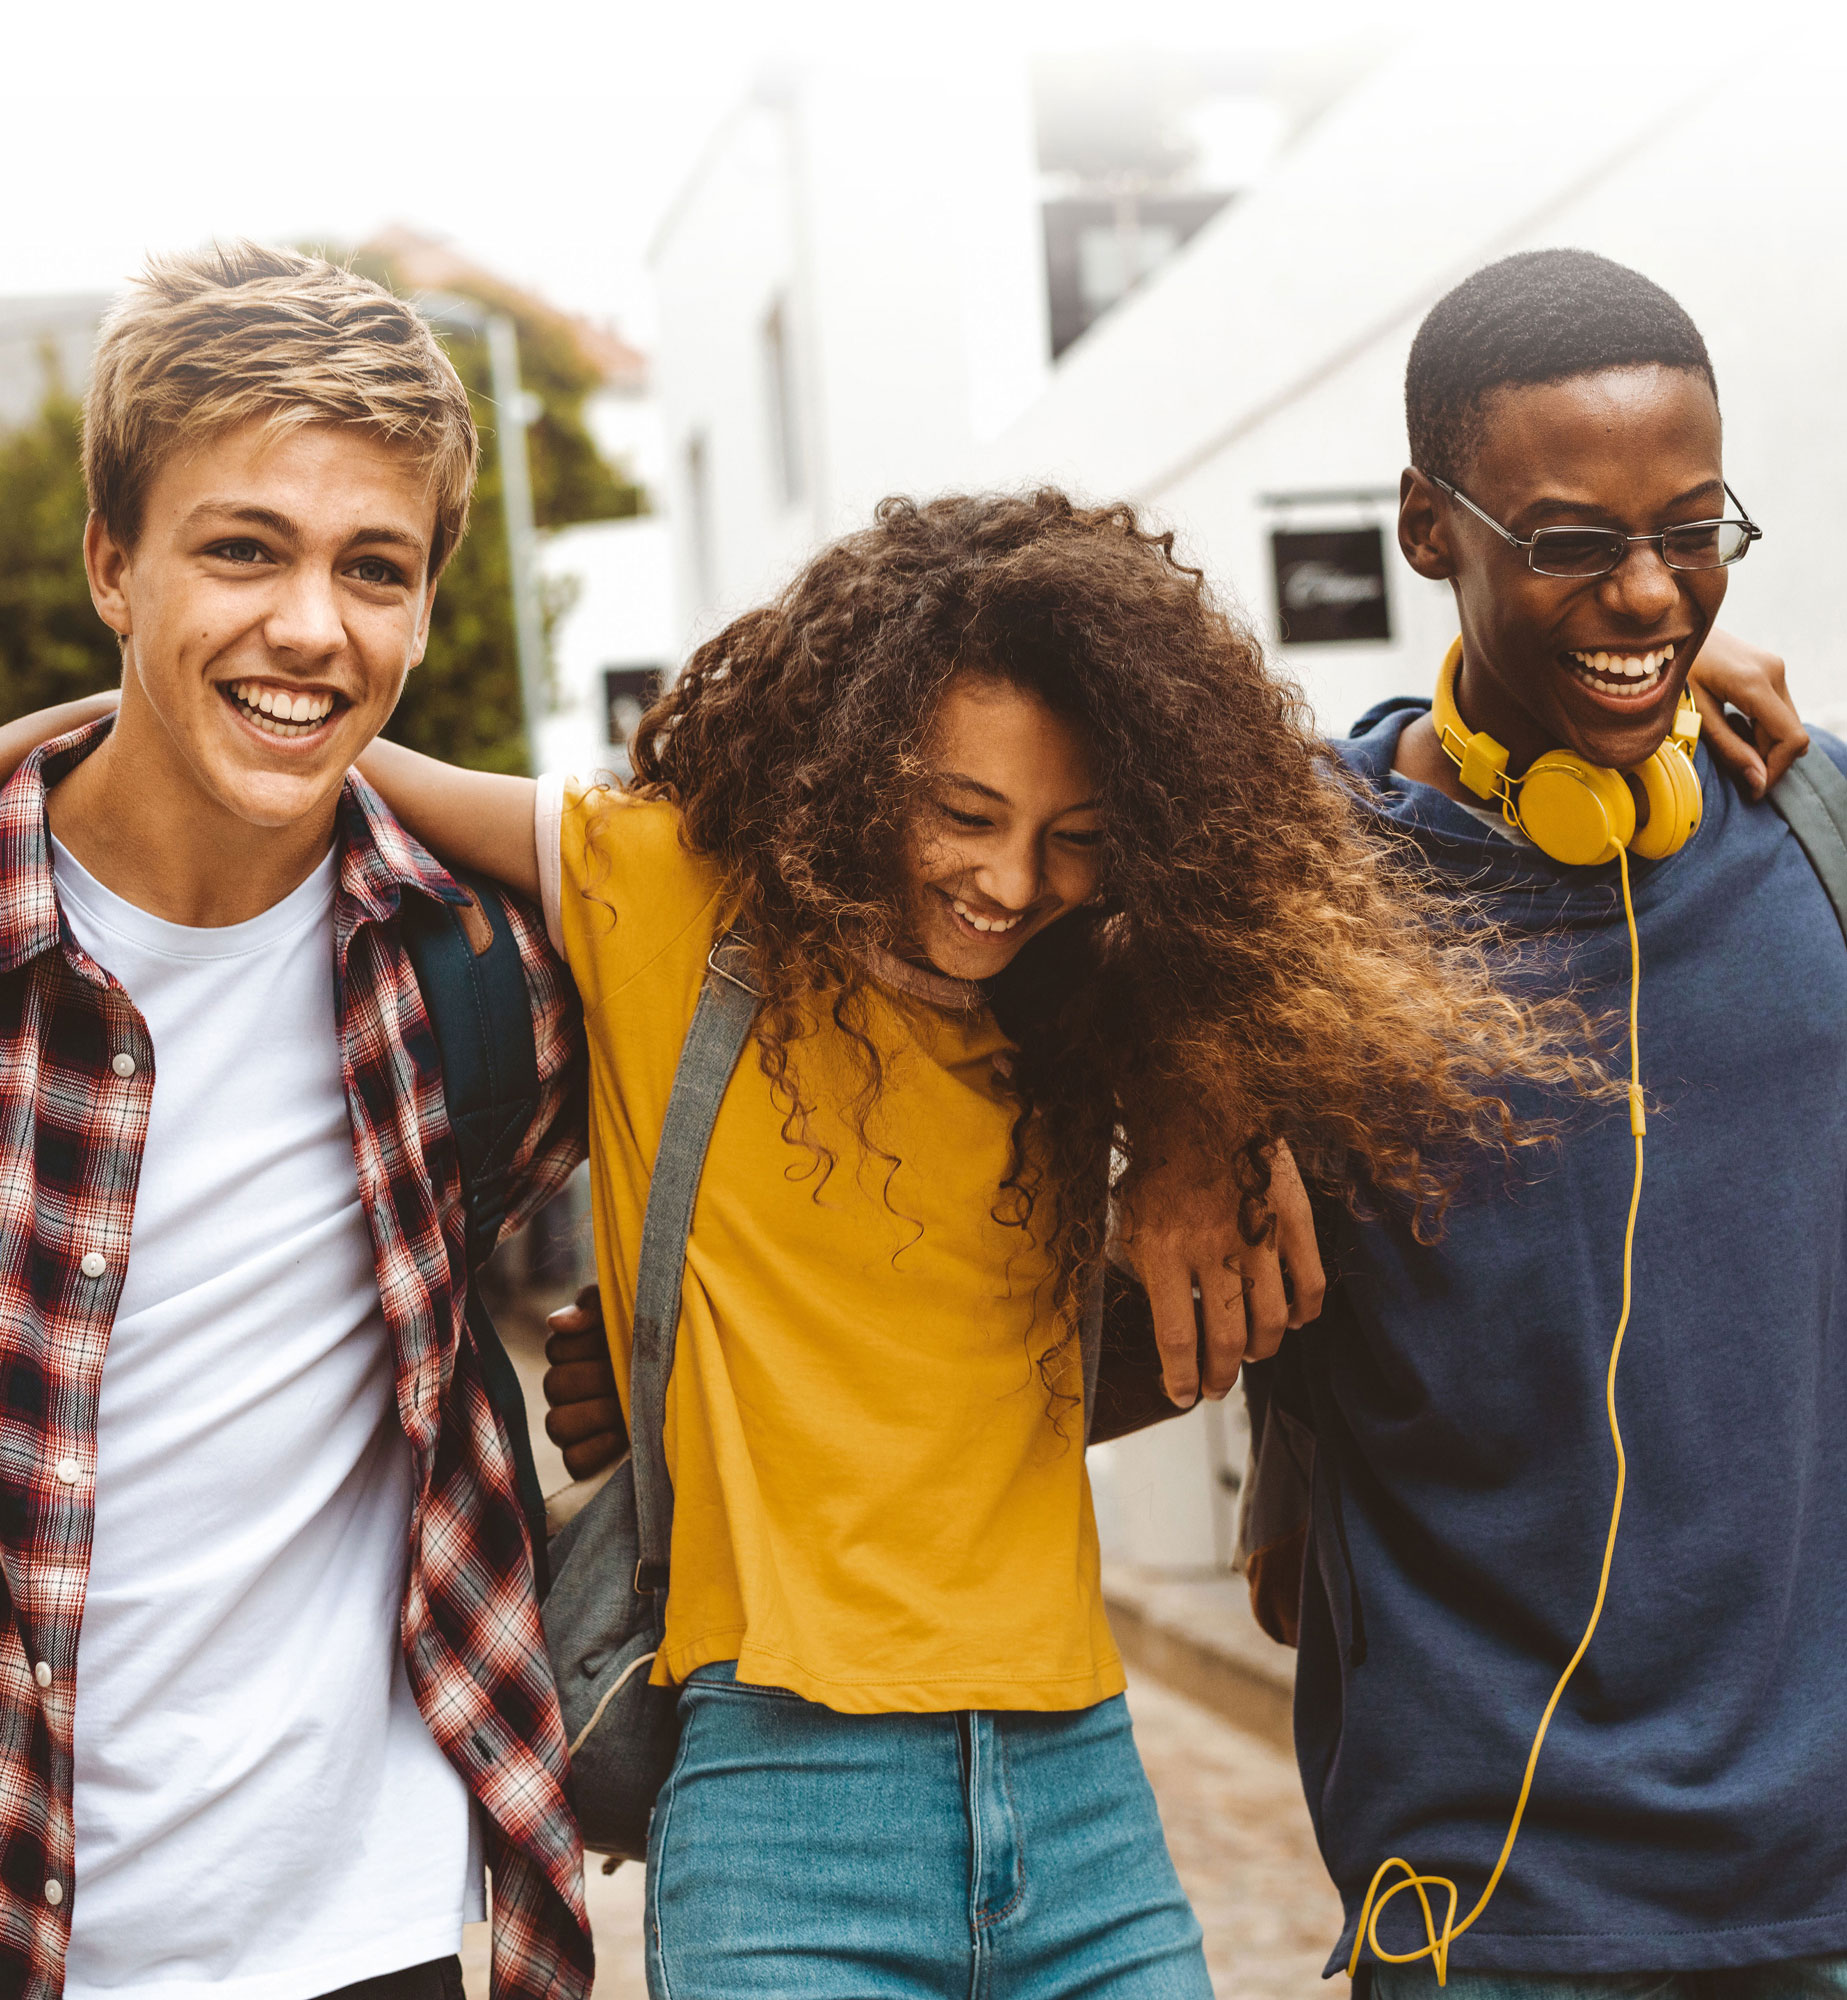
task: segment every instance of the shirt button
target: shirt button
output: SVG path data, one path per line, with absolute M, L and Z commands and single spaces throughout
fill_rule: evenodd
M 33 1670 L 34 1678 L 38 1686 L 42 1689 L 47 1689 L 51 1686 L 53 1679 L 53 1671 L 48 1662 L 40 1661 L 35 1666 Z
M 120 1078 L 126 1079 L 136 1075 L 137 1065 L 132 1055 L 124 1051 L 113 1056 L 111 1066 L 115 1075 Z
M 93 1280 L 101 1278 L 108 1269 L 107 1259 L 102 1253 L 93 1250 L 82 1257 L 80 1264 L 80 1270 L 85 1277 Z
M 71 1456 L 59 1460 L 55 1468 L 56 1476 L 60 1482 L 68 1485 L 75 1484 L 80 1477 L 81 1469 L 77 1460 Z
M 51 1878 L 46 1881 L 44 1888 L 44 1900 L 54 1908 L 62 1904 L 64 1896 L 63 1886 L 57 1878 Z

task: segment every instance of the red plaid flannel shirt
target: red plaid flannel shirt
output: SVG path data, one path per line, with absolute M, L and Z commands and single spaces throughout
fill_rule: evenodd
M 406 893 L 456 901 L 457 887 L 354 776 L 339 802 L 335 965 L 345 1079 L 360 1189 L 373 1238 L 383 1314 L 395 1345 L 399 1413 L 413 1452 L 416 1496 L 401 1634 L 411 1683 L 430 1730 L 477 1800 L 494 1880 L 494 2000 L 587 2000 L 594 1966 L 582 1888 L 582 1846 L 565 1798 L 566 1746 L 536 1605 L 531 1551 L 510 1457 L 464 1323 L 463 1203 L 434 1040 L 394 918 Z M 102 724 L 36 752 L 0 793 L 0 1575 L 9 1601 L 0 1624 L 0 1991 L 19 2000 L 52 2000 L 62 1989 L 73 1894 L 72 1741 L 74 1677 L 92 1534 L 98 1394 L 129 1247 L 157 1053 L 126 992 L 81 951 L 60 918 L 51 873 L 44 793 L 101 740 Z M 525 1143 L 516 1228 L 560 1185 L 583 1151 L 583 1068 L 575 998 L 536 921 L 512 907 L 534 1005 L 542 1111 Z

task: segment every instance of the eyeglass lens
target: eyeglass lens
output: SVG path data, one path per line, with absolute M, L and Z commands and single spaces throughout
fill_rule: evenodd
M 1620 565 L 1631 544 L 1615 531 L 1564 528 L 1540 530 L 1531 540 L 1530 565 L 1539 573 L 1564 577 L 1590 577 L 1609 573 Z M 1751 542 L 1747 526 L 1739 521 L 1725 520 L 1689 524 L 1665 531 L 1661 538 L 1663 558 L 1670 568 L 1700 570 L 1731 565 L 1743 555 Z

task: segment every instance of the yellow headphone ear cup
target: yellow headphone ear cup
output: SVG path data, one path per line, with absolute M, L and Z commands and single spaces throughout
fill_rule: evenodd
M 1543 853 L 1568 866 L 1594 865 L 1615 859 L 1619 848 L 1627 848 L 1636 830 L 1636 801 L 1618 772 L 1592 764 L 1570 751 L 1554 750 L 1535 760 L 1518 787 L 1517 809 L 1521 828 Z
M 1688 759 L 1672 741 L 1663 745 L 1630 774 L 1641 786 L 1648 806 L 1647 816 L 1628 844 L 1632 853 L 1651 860 L 1665 858 L 1679 851 L 1699 825 L 1703 801 L 1698 774 Z

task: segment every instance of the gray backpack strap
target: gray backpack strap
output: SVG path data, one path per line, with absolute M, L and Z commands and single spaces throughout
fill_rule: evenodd
M 707 1150 L 723 1096 L 749 1037 L 760 997 L 748 981 L 748 946 L 736 930 L 725 933 L 709 954 L 709 973 L 679 1058 L 650 1185 L 638 1267 L 631 1374 L 631 1433 L 639 1556 L 634 1582 L 635 1591 L 664 1596 L 668 1583 L 674 1492 L 665 1466 L 664 1431 L 666 1391 L 673 1364 L 681 1302 L 686 1244 Z
M 1847 932 L 1847 778 L 1824 751 L 1818 749 L 1794 763 L 1769 794 L 1769 801 L 1790 827 L 1825 889 L 1845 936 Z

